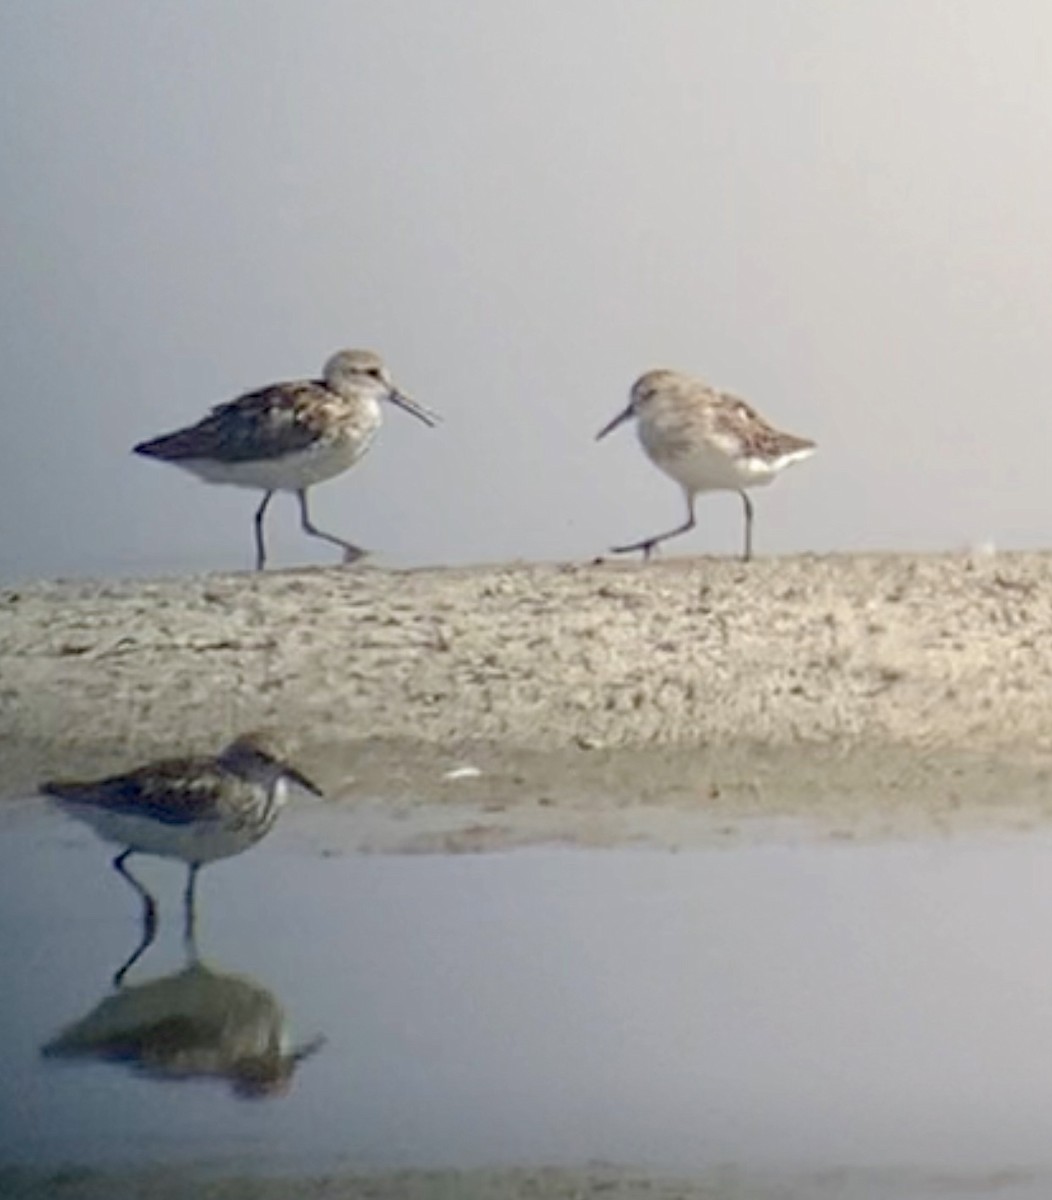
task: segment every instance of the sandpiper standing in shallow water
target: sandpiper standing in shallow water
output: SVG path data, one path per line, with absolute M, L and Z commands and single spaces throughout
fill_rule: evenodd
M 113 860 L 113 867 L 136 889 L 144 903 L 144 943 L 139 954 L 152 939 L 156 924 L 156 909 L 152 896 L 125 866 L 129 857 L 136 853 L 181 859 L 189 866 L 184 902 L 187 938 L 193 935 L 195 883 L 201 865 L 242 852 L 260 840 L 271 829 L 286 799 L 290 782 L 320 796 L 317 786 L 279 757 L 266 735 L 248 734 L 238 738 L 213 758 L 176 758 L 158 761 L 124 774 L 93 781 L 54 781 L 41 784 L 40 791 L 57 801 L 65 811 L 90 825 L 101 838 L 126 848 Z
M 433 427 L 439 417 L 396 388 L 383 361 L 369 350 L 340 350 L 325 363 L 321 380 L 305 380 L 272 384 L 217 406 L 197 424 L 134 446 L 135 453 L 180 465 L 208 482 L 229 484 L 263 490 L 264 496 L 254 516 L 257 570 L 264 568 L 266 557 L 263 530 L 264 514 L 275 491 L 295 491 L 299 500 L 302 530 L 342 548 L 348 564 L 366 552 L 355 544 L 318 529 L 309 519 L 307 488 L 346 471 L 367 451 L 382 422 L 380 401 L 390 401 Z
M 722 490 L 736 491 L 743 501 L 745 518 L 744 561 L 752 558 L 753 507 L 746 489 L 770 483 L 785 467 L 809 457 L 816 449 L 815 442 L 774 429 L 744 400 L 713 388 L 693 376 L 670 370 L 653 370 L 641 376 L 632 387 L 629 405 L 597 434 L 597 441 L 634 416 L 640 441 L 651 461 L 683 487 L 689 514 L 683 525 L 634 543 L 613 547 L 614 554 L 641 550 L 647 559 L 655 545 L 686 532 L 695 527 L 695 497 L 700 492 Z

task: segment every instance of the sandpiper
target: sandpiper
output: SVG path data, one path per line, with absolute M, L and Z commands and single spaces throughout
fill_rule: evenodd
M 144 944 L 148 944 L 156 927 L 156 909 L 152 895 L 127 869 L 126 862 L 135 853 L 182 859 L 189 868 L 184 900 L 187 939 L 193 938 L 195 881 L 201 865 L 242 852 L 263 838 L 272 827 L 293 783 L 319 796 L 320 790 L 295 768 L 280 759 L 266 734 L 243 734 L 213 758 L 176 758 L 158 761 L 123 774 L 88 782 L 54 781 L 41 784 L 40 791 L 57 801 L 62 809 L 91 826 L 104 840 L 126 847 L 113 859 L 113 867 L 137 890 L 144 904 Z
M 736 491 L 743 501 L 745 518 L 744 561 L 752 558 L 753 505 L 745 489 L 770 483 L 785 467 L 809 457 L 817 447 L 813 441 L 774 429 L 742 398 L 714 389 L 701 380 L 681 372 L 661 369 L 648 372 L 635 381 L 628 406 L 598 433 L 597 441 L 631 418 L 636 417 L 639 440 L 651 461 L 683 487 L 689 514 L 683 525 L 634 543 L 611 548 L 615 554 L 641 550 L 646 560 L 655 546 L 695 527 L 695 496 L 700 492 L 722 490 Z
M 266 559 L 263 529 L 264 514 L 275 491 L 293 491 L 298 497 L 303 531 L 343 548 L 346 564 L 359 559 L 366 551 L 353 543 L 317 528 L 309 517 L 307 488 L 346 471 L 366 453 L 382 422 L 380 401 L 390 401 L 433 427 L 439 417 L 396 388 L 381 357 L 368 350 L 341 350 L 331 356 L 323 368 L 322 379 L 275 383 L 216 406 L 197 424 L 136 445 L 133 452 L 179 465 L 206 481 L 259 489 L 265 493 L 254 517 L 257 569 L 263 569 Z

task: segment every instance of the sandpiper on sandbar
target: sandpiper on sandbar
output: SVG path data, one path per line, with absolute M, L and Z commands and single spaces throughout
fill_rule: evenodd
M 379 356 L 368 350 L 340 350 L 326 361 L 321 379 L 274 383 L 217 406 L 197 424 L 136 445 L 133 452 L 178 465 L 206 481 L 263 490 L 264 496 L 254 516 L 257 570 L 267 562 L 262 521 L 274 491 L 292 491 L 298 495 L 303 532 L 342 547 L 346 564 L 357 560 L 366 552 L 354 543 L 318 529 L 310 519 L 306 489 L 346 471 L 366 453 L 382 422 L 380 401 L 393 403 L 432 427 L 440 418 L 394 386 L 389 371 Z
M 611 548 L 615 554 L 641 550 L 646 560 L 655 546 L 695 527 L 695 498 L 700 491 L 735 490 L 743 500 L 745 519 L 743 560 L 752 558 L 753 505 L 745 489 L 770 483 L 785 467 L 809 457 L 817 447 L 813 441 L 774 429 L 750 405 L 738 397 L 715 389 L 699 379 L 681 372 L 663 369 L 647 372 L 633 384 L 629 405 L 598 433 L 597 441 L 631 418 L 636 418 L 638 438 L 650 460 L 683 487 L 689 515 L 681 526 L 633 543 Z

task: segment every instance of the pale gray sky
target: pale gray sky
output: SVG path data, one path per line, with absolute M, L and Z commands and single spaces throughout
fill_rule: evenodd
M 212 404 L 270 380 L 312 375 L 338 346 L 370 346 L 384 355 L 401 385 L 447 418 L 435 432 L 393 410 L 373 451 L 350 473 L 312 492 L 316 521 L 380 552 L 376 561 L 404 564 L 585 557 L 681 520 L 680 491 L 645 460 L 630 429 L 596 446 L 594 432 L 622 406 L 634 376 L 656 365 L 692 370 L 751 399 L 775 424 L 819 440 L 820 454 L 757 495 L 757 553 L 864 548 L 943 549 L 987 538 L 1006 548 L 1052 543 L 1047 380 L 1052 335 L 1052 7 L 1044 0 L 413 0 L 191 0 L 165 6 L 132 0 L 8 0 L 0 9 L 0 330 L 5 436 L 0 445 L 0 578 L 251 567 L 253 492 L 211 486 L 128 452 L 135 441 L 195 420 Z M 677 552 L 734 552 L 740 544 L 740 504 L 733 495 L 699 500 L 699 528 Z M 335 561 L 330 549 L 298 534 L 293 501 L 279 497 L 270 529 L 275 565 Z

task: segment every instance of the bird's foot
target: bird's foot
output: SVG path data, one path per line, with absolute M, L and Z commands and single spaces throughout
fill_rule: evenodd
M 649 561 L 658 542 L 651 540 L 641 542 L 620 546 L 611 547 L 611 553 L 618 554 L 625 554 L 640 551 L 642 552 L 644 562 Z

